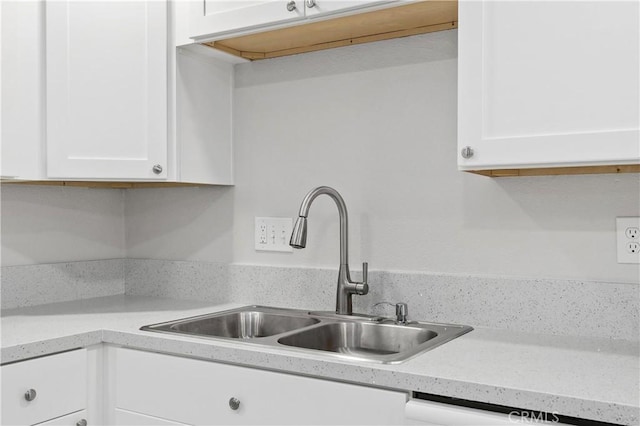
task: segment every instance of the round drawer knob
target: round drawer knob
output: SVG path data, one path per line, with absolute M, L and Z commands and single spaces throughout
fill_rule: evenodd
M 85 419 L 80 419 L 76 424 L 76 426 L 87 426 L 87 420 Z
M 24 396 L 25 400 L 30 402 L 36 399 L 37 393 L 35 389 L 29 389 L 29 390 L 25 392 Z
M 155 165 L 154 165 L 152 169 L 155 174 L 159 174 L 162 173 L 163 169 L 163 167 L 161 165 L 157 164 Z
M 289 1 L 286 6 L 288 11 L 291 12 L 297 9 L 296 2 L 292 0 L 293 1 Z
M 306 0 L 306 5 L 308 8 L 312 8 L 316 6 L 316 4 L 315 0 Z
M 469 146 L 465 146 L 461 151 L 461 155 L 464 159 L 468 159 L 474 156 L 474 150 Z
M 229 407 L 233 410 L 238 410 L 238 409 L 240 405 L 240 400 L 234 397 L 231 397 L 229 401 Z

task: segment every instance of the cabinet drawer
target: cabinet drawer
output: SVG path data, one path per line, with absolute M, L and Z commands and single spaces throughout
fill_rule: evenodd
M 177 422 L 197 425 L 214 424 L 402 424 L 407 394 L 403 393 L 303 377 L 179 357 L 119 348 L 116 354 L 116 408 L 128 410 Z M 236 410 L 232 409 L 229 401 L 234 397 L 240 402 Z
M 73 351 L 6 365 L 1 367 L 2 379 L 2 424 L 20 425 L 35 424 L 64 415 L 86 409 L 87 375 L 87 354 L 85 349 Z M 36 392 L 32 400 L 28 402 L 25 393 L 31 389 Z
M 120 426 L 189 426 L 184 424 L 142 414 L 131 412 L 126 410 L 116 409 L 115 412 L 115 424 Z
M 34 426 L 80 426 L 86 423 L 87 426 L 92 426 L 87 421 L 87 414 L 86 410 L 83 410 L 73 413 L 47 421 L 42 423 L 38 423 L 38 424 Z

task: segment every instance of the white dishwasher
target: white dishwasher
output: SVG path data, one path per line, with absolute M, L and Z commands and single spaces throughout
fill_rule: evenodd
M 441 426 L 492 426 L 525 424 L 532 425 L 543 425 L 548 424 L 563 425 L 553 413 L 530 413 L 525 410 L 513 409 L 512 413 L 502 413 L 438 402 L 418 399 L 413 399 L 408 401 L 405 407 L 405 425 Z

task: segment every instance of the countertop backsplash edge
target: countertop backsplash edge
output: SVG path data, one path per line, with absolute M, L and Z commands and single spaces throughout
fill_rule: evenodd
M 544 334 L 637 340 L 640 333 L 640 285 L 621 283 L 570 280 L 480 276 L 423 272 L 371 271 L 369 275 L 370 294 L 354 297 L 354 312 L 390 316 L 392 308 L 372 305 L 381 301 L 409 303 L 409 319 L 466 325 Z M 137 259 L 109 259 L 49 264 L 9 266 L 1 267 L 1 309 L 9 309 L 43 304 L 122 294 L 224 303 L 255 304 L 313 310 L 330 311 L 334 309 L 337 271 L 327 268 L 300 268 L 220 263 L 216 262 Z M 354 271 L 353 279 L 359 278 Z
M 370 293 L 365 296 L 354 296 L 354 311 L 369 314 L 393 316 L 392 308 L 387 306 L 374 307 L 375 302 L 408 302 L 410 319 L 434 322 L 465 324 L 475 326 L 544 334 L 637 340 L 640 333 L 640 285 L 620 283 L 570 280 L 480 276 L 421 272 L 375 271 L 369 273 Z M 195 261 L 181 261 L 138 259 L 126 259 L 126 294 L 227 303 L 254 304 L 324 311 L 334 311 L 337 273 L 334 269 L 250 265 Z M 359 279 L 358 273 L 354 271 L 351 278 Z

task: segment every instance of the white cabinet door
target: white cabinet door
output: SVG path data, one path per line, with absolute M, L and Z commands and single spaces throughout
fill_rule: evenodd
M 42 179 L 44 172 L 44 160 L 41 156 L 44 139 L 44 29 L 42 25 L 44 14 L 44 2 L 35 0 L 0 2 L 1 20 L 1 43 L 0 50 L 2 67 L 1 78 L 1 133 L 0 174 L 2 178 L 10 177 L 22 179 Z
M 187 426 L 184 424 L 171 421 L 159 418 L 119 409 L 115 409 L 115 424 L 123 426 Z
M 87 405 L 87 350 L 81 349 L 1 366 L 2 384 L 2 398 L 1 425 L 25 425 L 38 423 L 77 411 L 84 410 Z
M 305 15 L 305 6 L 303 0 L 201 0 L 192 2 L 190 29 L 193 38 L 198 40 L 218 38 L 226 34 L 254 30 L 267 26 L 286 23 L 302 19 Z
M 84 410 L 73 413 L 47 421 L 42 423 L 38 423 L 38 424 L 34 426 L 80 426 L 82 425 L 91 426 L 87 420 L 87 411 Z
M 459 5 L 458 164 L 462 170 L 632 164 L 640 162 L 639 101 L 639 13 L 640 1 L 523 1 L 461 0 Z M 467 146 L 473 148 L 473 155 L 465 160 L 460 151 Z
M 46 2 L 47 168 L 48 178 L 131 180 L 140 179 L 150 180 L 167 178 L 167 5 L 165 1 L 85 1 L 59 0 Z M 162 168 L 161 172 L 154 172 L 155 164 Z
M 377 425 L 402 424 L 407 393 L 397 392 L 278 373 L 154 353 L 118 348 L 115 357 L 115 409 L 127 410 L 177 422 L 196 425 L 233 424 L 279 425 L 330 424 L 356 424 Z M 240 404 L 234 409 L 230 403 L 231 398 L 236 398 Z
M 376 1 L 368 0 L 306 0 L 305 3 L 306 8 L 305 10 L 307 18 L 311 18 L 322 17 L 331 13 L 336 13 L 365 8 L 400 2 L 400 0 L 380 0 Z

